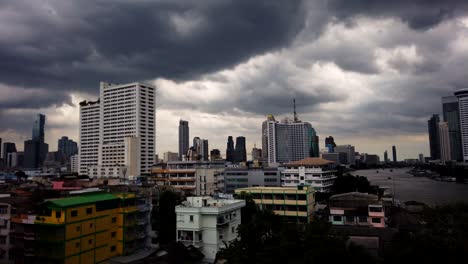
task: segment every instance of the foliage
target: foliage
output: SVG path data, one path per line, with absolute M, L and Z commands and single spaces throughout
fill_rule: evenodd
M 259 210 L 253 199 L 251 194 L 244 192 L 243 192 L 239 194 L 234 194 L 234 198 L 236 199 L 240 199 L 245 200 L 246 204 L 246 206 L 241 209 L 241 223 L 250 223 L 253 217 L 258 211 Z
M 334 184 L 332 188 L 333 193 L 337 194 L 351 192 L 358 192 L 374 194 L 379 194 L 378 187 L 369 185 L 371 184 L 366 177 L 360 176 L 354 176 L 349 174 L 345 174 L 342 176 L 338 176 L 336 179 Z

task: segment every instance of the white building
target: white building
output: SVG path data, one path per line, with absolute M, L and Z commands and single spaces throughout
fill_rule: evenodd
M 334 183 L 336 178 L 334 169 L 335 163 L 331 161 L 320 158 L 308 158 L 286 164 L 285 167 L 281 172 L 281 186 L 286 187 L 291 187 L 301 185 L 306 185 L 311 186 L 318 192 L 329 192 Z
M 88 170 L 90 166 L 97 166 L 98 164 L 99 133 L 100 121 L 100 100 L 95 101 L 84 101 L 80 103 L 80 123 L 79 138 L 80 142 L 79 147 L 79 175 L 88 175 Z
M 155 106 L 156 88 L 148 85 L 139 83 L 113 84 L 100 82 L 100 90 L 99 111 L 93 104 L 93 120 L 87 120 L 81 119 L 80 136 L 80 174 L 87 174 L 91 177 L 124 177 L 131 180 L 140 175 L 150 173 L 150 169 L 154 162 L 155 146 Z M 83 145 L 89 140 L 83 132 L 92 132 L 92 144 Z M 86 121 L 93 121 L 91 131 L 87 131 L 88 127 Z M 82 109 L 90 103 L 83 102 Z M 96 131 L 98 131 L 98 141 L 96 146 Z M 98 128 L 94 127 L 97 120 L 99 124 Z M 83 152 L 83 147 L 88 147 L 87 151 Z M 99 117 L 94 117 L 97 110 Z
M 439 134 L 440 152 L 440 156 L 441 162 L 444 162 L 452 160 L 451 155 L 450 141 L 449 134 L 449 130 L 448 123 L 446 122 L 439 122 L 438 124 Z
M 78 173 L 79 169 L 79 156 L 80 155 L 76 154 L 70 157 L 70 167 L 71 167 L 70 169 L 72 173 Z
M 245 206 L 245 200 L 240 200 L 214 199 L 210 197 L 188 197 L 186 201 L 181 204 L 183 205 L 176 206 L 175 210 L 177 217 L 177 241 L 188 245 L 192 245 L 198 248 L 204 254 L 206 262 L 213 263 L 219 249 L 225 247 L 225 243 L 227 244 L 237 237 L 237 229 L 241 222 L 241 208 Z
M 269 115 L 262 125 L 262 153 L 263 159 L 267 161 L 269 165 L 275 166 L 279 164 L 303 159 L 309 157 L 319 156 L 318 145 L 318 138 L 314 129 L 310 123 L 297 120 L 293 121 L 286 119 L 281 122 L 276 121 L 272 115 Z
M 347 157 L 347 164 L 351 165 L 355 165 L 355 147 L 351 145 L 339 145 L 334 148 L 334 152 L 337 153 L 346 153 Z
M 460 131 L 461 133 L 462 143 L 463 161 L 468 162 L 468 88 L 467 88 L 456 91 L 454 95 L 458 97 L 459 106 L 460 124 Z

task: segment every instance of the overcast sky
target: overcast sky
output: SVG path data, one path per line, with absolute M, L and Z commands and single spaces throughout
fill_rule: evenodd
M 441 112 L 441 96 L 451 95 L 455 89 L 468 86 L 468 1 L 442 0 L 385 1 L 375 0 L 322 0 L 306 1 L 200 0 L 196 1 L 166 0 L 153 1 L 131 0 L 2 0 L 0 4 L 0 137 L 5 141 L 16 142 L 19 149 L 23 148 L 23 141 L 31 137 L 32 121 L 36 113 L 47 114 L 46 138 L 51 150 L 56 150 L 58 137 L 65 135 L 78 141 L 79 101 L 97 99 L 100 80 L 115 83 L 143 81 L 157 86 L 157 153 L 178 150 L 178 123 L 180 118 L 190 122 L 190 135 L 209 139 L 210 147 L 225 151 L 227 136 L 246 136 L 249 150 L 255 143 L 261 147 L 261 124 L 267 114 L 273 114 L 279 119 L 292 115 L 292 101 L 295 97 L 300 119 L 310 122 L 319 134 L 322 149 L 325 136 L 334 135 L 336 144 L 354 144 L 358 152 L 377 153 L 383 158 L 383 151 L 396 144 L 400 159 L 417 157 L 420 152 L 428 155 L 427 119 L 433 114 Z

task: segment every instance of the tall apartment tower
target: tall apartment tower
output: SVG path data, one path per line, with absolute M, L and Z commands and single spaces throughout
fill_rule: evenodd
M 62 136 L 61 139 L 58 140 L 58 152 L 65 154 L 67 158 L 68 158 L 78 153 L 78 150 L 77 143 L 65 136 Z
M 262 125 L 262 155 L 269 165 L 275 165 L 280 163 L 284 163 L 301 160 L 308 157 L 312 157 L 318 154 L 318 138 L 310 123 L 301 121 L 299 120 L 292 122 L 286 119 L 281 122 L 276 121 L 272 115 L 269 115 Z
M 462 146 L 463 160 L 463 161 L 468 162 L 468 88 L 464 88 L 466 89 L 462 89 L 455 92 L 455 95 L 458 99 L 459 108 L 460 126 L 460 130 Z
M 439 122 L 438 126 L 439 132 L 440 153 L 440 160 L 444 162 L 452 160 L 450 146 L 451 148 L 449 133 L 449 126 L 447 122 Z
M 97 151 L 97 165 L 88 165 L 87 168 L 89 177 L 113 177 L 133 179 L 137 176 L 150 173 L 150 167 L 154 164 L 155 144 L 155 107 L 156 87 L 141 83 L 115 84 L 100 82 L 100 100 L 94 104 L 92 108 L 95 112 L 99 106 L 99 119 L 93 116 L 92 120 L 86 120 L 94 124 L 99 120 L 98 133 L 98 144 L 97 149 L 93 146 L 92 149 L 93 155 Z M 80 154 L 83 154 L 83 136 L 86 128 L 81 118 L 80 137 Z M 80 156 L 80 174 L 82 167 L 84 159 Z M 96 128 L 93 126 L 90 132 L 95 135 Z M 92 137 L 93 144 L 96 137 Z M 84 101 L 82 107 L 86 105 Z
M 78 171 L 80 175 L 88 175 L 88 170 L 93 166 L 98 166 L 98 151 L 99 147 L 100 125 L 100 100 L 95 101 L 84 101 L 80 103 L 80 118 L 79 141 L 80 141 L 78 161 Z
M 235 153 L 233 137 L 231 136 L 228 137 L 226 152 L 226 161 L 231 162 L 235 161 L 234 160 Z
M 461 141 L 460 124 L 459 105 L 457 96 L 448 96 L 446 97 L 442 97 L 443 121 L 448 123 L 449 137 L 450 142 L 451 158 L 452 160 L 463 161 L 462 145 Z
M 45 115 L 39 114 L 38 113 L 34 122 L 32 130 L 32 139 L 33 141 L 44 142 L 44 137 Z
M 245 162 L 247 161 L 246 148 L 246 141 L 245 137 L 241 136 L 237 137 L 236 137 L 235 156 L 235 162 Z
M 396 163 L 397 161 L 397 157 L 396 146 L 394 145 L 392 146 L 392 150 L 393 162 Z
M 439 135 L 439 131 L 438 124 L 440 121 L 439 115 L 435 114 L 428 120 L 428 132 L 429 136 L 430 154 L 431 160 L 436 160 L 440 159 L 440 146 L 439 139 L 440 141 Z
M 180 120 L 179 123 L 179 160 L 183 160 L 183 157 L 188 154 L 187 153 L 189 149 L 189 125 L 188 121 Z

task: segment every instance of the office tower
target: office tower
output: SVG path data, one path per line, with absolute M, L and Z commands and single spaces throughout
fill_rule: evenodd
M 164 152 L 163 155 L 163 160 L 164 162 L 177 161 L 179 156 L 178 153 L 167 151 L 169 152 Z
M 355 165 L 355 147 L 351 145 L 339 145 L 334 148 L 334 152 L 337 153 L 345 153 L 347 157 L 347 164 L 351 165 Z
M 64 154 L 67 159 L 71 156 L 77 154 L 78 152 L 78 148 L 77 143 L 65 136 L 62 136 L 61 139 L 58 140 L 58 152 Z
M 438 123 L 440 122 L 439 115 L 435 114 L 428 120 L 428 130 L 429 138 L 430 152 L 430 156 L 432 160 L 436 160 L 440 159 L 440 151 L 439 134 Z
M 98 165 L 99 134 L 100 128 L 100 100 L 95 101 L 84 101 L 80 103 L 80 122 L 79 141 L 80 145 L 79 150 L 79 154 L 78 158 L 79 162 L 78 166 L 80 175 L 88 175 L 88 168 Z
M 389 162 L 388 156 L 388 152 L 386 149 L 384 152 L 384 162 L 387 163 Z
M 201 139 L 200 143 L 200 150 L 199 157 L 200 155 L 200 160 L 207 161 L 209 160 L 209 154 L 208 156 L 209 151 L 209 147 L 208 140 L 206 139 Z
M 15 143 L 14 143 L 7 142 L 3 143 L 3 150 L 2 157 L 5 167 L 9 167 L 7 163 L 8 153 L 12 153 L 17 152 L 16 146 Z
M 32 130 L 32 140 L 42 142 L 44 142 L 44 131 L 45 119 L 45 115 L 39 114 L 38 113 L 34 122 Z
M 48 144 L 41 142 L 33 140 L 28 140 L 24 142 L 24 162 L 23 164 L 25 168 L 37 168 L 41 166 L 46 158 L 48 151 Z
M 460 124 L 460 130 L 462 146 L 463 160 L 463 161 L 467 162 L 468 160 L 468 88 L 464 88 L 466 89 L 462 89 L 455 92 L 455 95 L 458 99 L 459 110 Z
M 334 138 L 331 136 L 325 138 L 325 146 L 328 150 L 329 153 L 333 153 L 334 151 L 335 146 L 336 148 L 336 143 L 334 142 Z
M 235 161 L 234 160 L 234 157 L 235 153 L 233 137 L 231 136 L 229 136 L 228 139 L 226 153 L 226 161 L 231 162 Z
M 396 164 L 397 160 L 397 156 L 396 147 L 394 144 L 392 147 L 393 162 L 395 162 Z
M 450 161 L 452 159 L 451 156 L 451 151 L 450 147 L 451 147 L 449 135 L 449 127 L 447 122 L 439 122 L 438 126 L 439 132 L 440 153 L 440 160 L 444 162 L 446 161 Z
M 299 120 L 292 122 L 286 119 L 281 122 L 276 121 L 272 115 L 269 115 L 262 125 L 262 152 L 264 159 L 266 159 L 269 165 L 273 165 L 300 160 L 308 157 L 319 156 L 318 136 L 309 122 L 303 122 Z
M 443 117 L 443 121 L 448 123 L 451 158 L 452 160 L 463 161 L 462 145 L 461 141 L 460 124 L 459 105 L 457 96 L 448 96 L 446 97 L 442 97 Z
M 100 82 L 100 97 L 97 102 L 81 102 L 81 114 L 88 117 L 81 116 L 80 137 L 80 174 L 87 174 L 92 177 L 115 177 L 134 180 L 136 176 L 148 174 L 154 161 L 155 145 L 155 106 L 156 88 L 142 83 L 115 84 Z M 83 148 L 89 144 L 88 153 L 84 153 Z M 96 144 L 96 130 L 98 135 L 97 148 Z M 95 123 L 99 124 L 96 129 Z
M 241 136 L 240 136 L 236 138 L 236 142 L 234 160 L 236 162 L 245 162 L 247 161 L 246 152 L 246 142 L 245 137 Z
M 419 155 L 419 161 L 420 163 L 424 163 L 424 156 L 421 152 Z
M 3 159 L 2 144 L 2 138 L 0 138 L 0 169 L 2 168 L 4 160 L 3 162 Z
M 257 149 L 255 145 L 254 148 L 253 148 L 251 153 L 252 157 L 252 160 L 255 161 L 260 161 L 262 158 L 262 150 L 258 148 Z
M 179 123 L 179 160 L 183 160 L 183 157 L 188 154 L 187 153 L 189 149 L 189 126 L 188 121 L 180 120 Z
M 211 161 L 220 160 L 222 159 L 221 154 L 219 149 L 212 149 L 210 152 L 210 159 Z

